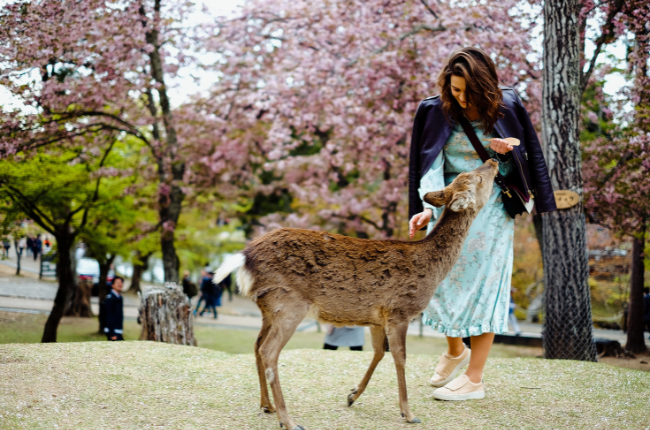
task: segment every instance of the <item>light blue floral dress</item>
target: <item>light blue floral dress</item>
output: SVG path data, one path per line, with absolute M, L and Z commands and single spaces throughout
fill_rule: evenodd
M 424 323 L 449 337 L 468 337 L 490 332 L 498 334 L 508 332 L 507 323 L 513 260 L 514 221 L 504 209 L 500 189 L 495 183 L 491 197 L 472 224 L 458 261 L 439 286 L 424 313 Z M 430 169 L 421 180 L 419 192 L 421 198 L 428 192 L 441 190 L 455 179 L 459 173 L 473 170 L 483 164 L 459 123 L 457 123 L 440 154 Z M 436 208 L 424 202 L 424 207 L 433 209 L 434 216 L 428 226 L 427 235 L 431 232 L 444 208 Z M 505 176 L 513 169 L 509 161 L 498 164 L 501 174 Z M 478 121 L 472 123 L 479 140 L 484 137 Z M 487 151 L 492 158 L 496 153 L 486 145 Z M 487 138 L 499 136 L 491 133 Z

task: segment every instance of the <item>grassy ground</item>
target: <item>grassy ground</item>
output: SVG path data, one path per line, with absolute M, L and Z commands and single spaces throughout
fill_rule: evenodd
M 0 427 L 4 429 L 98 428 L 127 429 L 156 428 L 277 429 L 277 416 L 258 413 L 259 391 L 253 355 L 249 354 L 229 354 L 206 349 L 145 342 L 88 342 L 49 344 L 13 344 L 0 346 Z M 426 381 L 432 368 L 431 357 L 426 355 L 408 355 L 406 372 L 411 408 L 424 424 L 406 425 L 399 414 L 395 373 L 391 357 L 387 356 L 378 367 L 366 393 L 350 408 L 346 407 L 346 394 L 360 380 L 371 358 L 371 352 L 295 350 L 282 352 L 279 373 L 290 414 L 307 429 L 502 429 L 506 428 L 529 429 L 576 428 L 593 429 L 648 428 L 648 393 L 650 389 L 650 373 L 591 363 L 514 358 L 496 358 L 488 362 L 486 377 L 487 396 L 484 400 L 455 403 L 434 401 Z
M 255 330 L 232 330 L 199 325 L 195 325 L 195 335 L 199 347 L 236 354 L 253 352 L 253 345 L 259 333 Z M 17 343 L 39 343 L 47 315 L 4 312 L 0 311 L 0 344 Z M 58 337 L 58 342 L 72 342 L 105 341 L 105 336 L 97 334 L 98 324 L 96 318 L 63 318 L 59 326 Z M 408 353 L 440 355 L 445 349 L 446 343 L 443 339 L 435 338 L 420 338 L 416 336 L 409 336 L 407 342 Z M 323 347 L 324 333 L 308 333 L 296 332 L 285 348 L 286 350 L 307 348 L 318 349 Z M 520 347 L 495 344 L 491 353 L 491 357 L 533 357 L 542 355 L 541 348 Z M 127 319 L 124 323 L 124 336 L 126 340 L 138 340 L 141 327 L 134 321 Z M 366 349 L 371 350 L 371 343 L 369 337 L 366 341 Z

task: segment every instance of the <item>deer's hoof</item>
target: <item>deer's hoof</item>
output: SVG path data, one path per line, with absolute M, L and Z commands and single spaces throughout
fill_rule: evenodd
M 348 407 L 352 406 L 352 405 L 355 401 L 354 397 L 354 393 L 353 393 L 348 396 L 348 402 L 347 400 L 348 406 Z
M 291 430 L 305 430 L 302 426 L 298 425 Z
M 408 422 L 413 423 L 421 423 L 421 419 L 420 421 L 417 417 L 414 417 L 413 419 Z
M 264 406 L 261 408 L 264 413 L 270 414 L 275 412 L 275 410 L 273 406 Z

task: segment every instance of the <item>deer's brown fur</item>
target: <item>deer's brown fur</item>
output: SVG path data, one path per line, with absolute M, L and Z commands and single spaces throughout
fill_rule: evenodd
M 408 422 L 419 422 L 408 407 L 404 370 L 406 332 L 410 321 L 425 309 L 438 286 L 456 262 L 472 222 L 491 194 L 498 164 L 488 160 L 483 166 L 471 172 L 460 174 L 453 183 L 441 191 L 427 194 L 424 200 L 436 206 L 447 206 L 432 233 L 421 241 L 372 240 L 353 238 L 335 234 L 297 229 L 278 229 L 255 239 L 243 252 L 238 278 L 241 292 L 255 301 L 262 312 L 263 326 L 255 345 L 255 349 L 261 392 L 261 408 L 272 413 L 274 408 L 268 396 L 267 381 L 271 386 L 280 422 L 290 429 L 301 429 L 288 416 L 281 391 L 277 368 L 279 353 L 311 308 L 319 320 L 339 326 L 353 325 L 370 327 L 375 355 L 361 383 L 353 390 L 348 399 L 349 406 L 362 394 L 376 366 L 383 356 L 387 337 L 397 370 L 401 413 Z M 225 275 L 221 269 L 214 278 L 218 283 Z

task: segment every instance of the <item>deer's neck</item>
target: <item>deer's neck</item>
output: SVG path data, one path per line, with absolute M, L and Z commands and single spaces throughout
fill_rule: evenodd
M 456 262 L 460 255 L 465 240 L 467 236 L 472 223 L 476 216 L 476 212 L 472 211 L 465 211 L 460 213 L 445 209 L 440 219 L 430 234 L 419 243 L 419 252 L 424 254 L 421 261 L 428 261 L 432 272 L 442 276 L 444 278 Z

